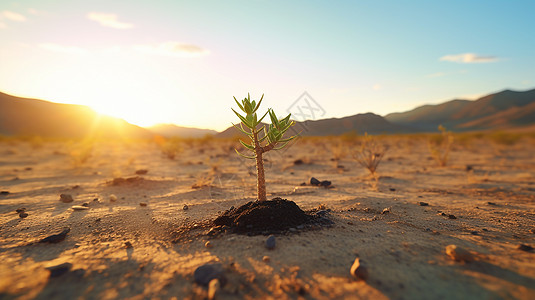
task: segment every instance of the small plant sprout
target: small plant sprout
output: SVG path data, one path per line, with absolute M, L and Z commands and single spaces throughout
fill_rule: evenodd
M 388 148 L 385 146 L 379 143 L 372 137 L 365 133 L 361 146 L 359 150 L 352 155 L 357 161 L 360 165 L 366 168 L 370 171 L 371 175 L 375 177 L 375 173 L 379 164 L 384 156 Z
M 238 126 L 233 124 L 234 127 L 246 135 L 250 138 L 250 144 L 240 140 L 240 143 L 247 149 L 254 153 L 251 156 L 245 155 L 235 150 L 239 155 L 248 159 L 256 159 L 257 181 L 257 193 L 258 201 L 267 201 L 266 192 L 264 168 L 262 155 L 271 150 L 279 150 L 286 146 L 289 142 L 297 137 L 297 135 L 284 139 L 284 135 L 287 131 L 295 123 L 289 119 L 291 114 L 282 119 L 278 119 L 275 112 L 270 108 L 259 120 L 256 113 L 263 99 L 263 95 L 258 102 L 250 100 L 250 96 L 248 93 L 248 97 L 243 99 L 240 103 L 234 96 L 234 99 L 240 109 L 246 115 L 242 115 L 232 109 L 242 122 Z M 270 126 L 261 125 L 262 120 L 269 114 L 271 121 Z
M 445 127 L 439 124 L 438 128 L 441 134 L 435 136 L 429 140 L 429 147 L 432 157 L 437 161 L 440 166 L 446 166 L 448 160 L 449 154 L 451 150 L 454 138 L 451 132 L 447 131 Z

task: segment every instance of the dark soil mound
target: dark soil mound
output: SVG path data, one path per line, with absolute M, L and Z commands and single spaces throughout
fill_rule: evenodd
M 249 202 L 238 208 L 233 207 L 222 214 L 213 221 L 214 225 L 219 226 L 229 226 L 231 230 L 237 233 L 259 234 L 266 233 L 276 233 L 288 230 L 301 225 L 310 225 L 314 224 L 318 225 L 332 223 L 330 220 L 312 213 L 307 213 L 302 210 L 292 201 L 279 198 L 272 199 L 274 200 Z

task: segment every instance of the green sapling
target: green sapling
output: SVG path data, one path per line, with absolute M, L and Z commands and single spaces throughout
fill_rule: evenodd
M 238 126 L 233 124 L 234 127 L 246 135 L 250 138 L 250 144 L 240 140 L 240 143 L 254 154 L 249 156 L 236 151 L 240 156 L 250 159 L 256 159 L 257 181 L 257 193 L 258 201 L 266 201 L 266 191 L 264 169 L 262 154 L 272 150 L 279 150 L 286 146 L 289 142 L 297 137 L 296 135 L 284 139 L 284 135 L 287 131 L 294 123 L 290 118 L 291 114 L 282 119 L 278 119 L 275 112 L 270 108 L 259 120 L 256 113 L 263 99 L 263 94 L 258 103 L 250 100 L 250 96 L 248 93 L 248 97 L 243 99 L 240 103 L 234 96 L 234 99 L 241 111 L 245 112 L 244 116 L 232 109 L 236 115 L 240 118 L 241 122 Z M 268 113 L 272 124 L 259 126 Z

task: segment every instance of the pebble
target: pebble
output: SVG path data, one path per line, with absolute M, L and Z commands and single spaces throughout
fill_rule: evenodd
M 133 246 L 131 242 L 130 241 L 126 241 L 124 244 L 125 248 L 128 249 L 133 248 Z
M 28 213 L 27 213 L 24 211 L 23 211 L 19 213 L 19 216 L 20 218 L 24 218 L 28 217 Z
M 270 250 L 273 250 L 276 246 L 276 239 L 274 235 L 270 235 L 266 240 L 265 243 L 265 247 Z
M 209 282 L 208 291 L 208 299 L 210 300 L 214 300 L 221 289 L 221 285 L 219 279 L 215 278 L 217 279 L 213 279 Z
M 142 207 L 146 207 L 147 205 L 148 204 L 144 202 L 140 202 L 139 205 Z
M 58 277 L 66 273 L 72 268 L 72 264 L 67 262 L 61 264 L 48 267 L 46 269 L 50 271 L 50 275 L 49 275 L 51 278 Z
M 73 210 L 77 211 L 84 210 L 88 210 L 89 208 L 85 206 L 77 205 L 75 205 L 71 207 Z
M 325 181 L 321 181 L 319 185 L 324 187 L 327 188 L 331 186 L 332 182 L 327 180 L 323 180 Z
M 213 244 L 209 241 L 208 241 L 203 245 L 207 248 L 212 248 L 213 246 Z
M 80 206 L 89 207 L 89 202 L 85 202 Z
M 183 206 L 183 210 L 188 210 L 189 208 L 187 204 L 186 204 Z
M 271 260 L 270 256 L 263 256 L 262 260 L 267 263 L 268 262 L 270 262 L 270 258 Z
M 109 197 L 109 199 L 112 203 L 113 202 L 117 201 L 117 196 L 113 194 L 112 193 Z
M 7 195 L 11 192 L 8 191 L 0 191 L 0 195 Z
M 518 250 L 520 250 L 524 251 L 529 252 L 533 251 L 534 248 L 532 246 L 524 244 L 519 244 L 517 247 Z
M 69 194 L 60 194 L 60 201 L 64 203 L 70 203 L 74 201 L 71 195 Z
M 456 219 L 458 218 L 454 215 L 450 214 L 448 216 L 449 219 Z
M 426 202 L 419 202 L 419 205 L 422 206 L 427 206 L 430 205 Z
M 148 170 L 144 169 L 138 169 L 140 170 L 136 170 L 135 173 L 135 174 L 140 175 L 144 175 L 148 173 Z
M 68 233 L 70 232 L 70 228 L 65 228 L 63 231 L 58 234 L 51 235 L 39 241 L 41 243 L 57 243 L 63 241 Z
M 453 260 L 458 261 L 470 262 L 474 260 L 474 256 L 467 250 L 456 245 L 447 245 L 445 251 L 448 256 Z
M 529 232 L 533 234 L 535 234 L 535 227 L 534 229 L 530 229 L 530 231 Z
M 217 279 L 221 280 L 225 278 L 223 268 L 220 263 L 208 263 L 198 267 L 193 273 L 195 283 L 207 287 L 213 279 Z
M 390 208 L 384 208 L 381 213 L 382 214 L 387 214 L 391 212 Z
M 368 270 L 367 266 L 364 261 L 359 258 L 356 258 L 350 270 L 351 275 L 356 278 L 362 280 L 367 280 L 369 273 L 368 275 Z
M 310 179 L 310 184 L 313 185 L 317 186 L 321 184 L 321 182 L 317 179 L 313 177 Z
M 26 210 L 26 208 L 24 207 L 20 208 L 17 208 L 16 211 L 18 213 L 25 212 Z
M 488 205 L 496 206 L 496 203 L 492 202 L 487 202 Z

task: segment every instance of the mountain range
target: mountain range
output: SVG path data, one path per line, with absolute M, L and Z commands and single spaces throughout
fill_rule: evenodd
M 346 117 L 297 122 L 291 130 L 304 136 L 321 136 L 357 133 L 382 134 L 424 132 L 437 132 L 437 128 L 440 124 L 453 131 L 503 130 L 535 126 L 535 89 L 525 91 L 506 90 L 488 95 L 475 100 L 465 100 L 457 99 L 434 105 L 424 105 L 409 111 L 389 114 L 383 117 L 372 113 L 358 114 Z M 87 106 L 55 103 L 36 99 L 22 98 L 0 93 L 0 135 L 37 135 L 45 137 L 85 137 L 89 136 L 109 138 L 148 138 L 154 135 L 188 137 L 200 137 L 211 135 L 221 138 L 239 136 L 239 132 L 231 126 L 220 133 L 212 130 L 183 127 L 170 124 L 166 124 L 145 128 L 130 124 L 121 119 L 100 115 Z

